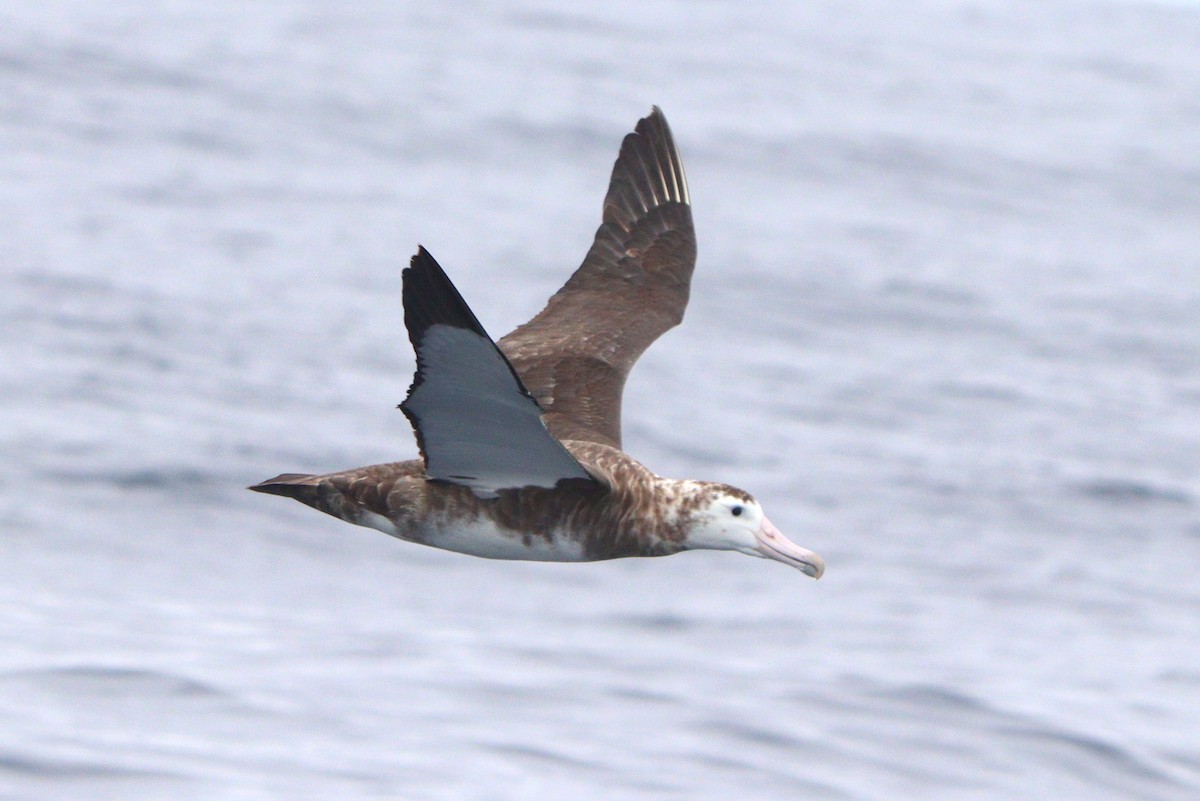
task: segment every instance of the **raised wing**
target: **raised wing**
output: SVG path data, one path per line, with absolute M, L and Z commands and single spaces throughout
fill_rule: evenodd
M 417 357 L 417 369 L 407 397 L 400 407 L 413 426 L 428 477 L 469 487 L 480 497 L 494 497 L 498 489 L 532 486 L 553 487 L 563 479 L 593 479 L 543 424 L 541 408 L 432 256 L 421 247 L 403 274 L 403 301 L 406 326 Z
M 581 266 L 538 315 L 503 338 L 498 345 L 545 411 L 546 426 L 560 439 L 584 440 L 621 447 L 620 409 L 624 383 L 635 361 L 661 334 L 682 321 L 697 252 L 687 184 L 681 160 L 665 118 L 656 106 L 625 138 L 613 170 L 603 212 L 603 221 Z

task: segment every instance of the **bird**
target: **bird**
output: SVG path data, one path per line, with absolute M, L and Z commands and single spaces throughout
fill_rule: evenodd
M 651 343 L 683 320 L 697 253 L 688 186 L 681 157 L 662 111 L 656 106 L 623 139 L 604 200 L 602 221 L 581 265 L 536 316 L 496 342 L 488 334 L 440 265 L 422 245 L 402 273 L 403 319 L 416 356 L 416 370 L 406 398 L 399 406 L 413 427 L 420 458 L 323 474 L 285 473 L 249 487 L 253 491 L 289 497 L 348 522 L 376 529 L 401 540 L 492 559 L 572 562 L 659 556 L 700 549 L 727 550 L 775 560 L 820 579 L 825 567 L 822 557 L 783 536 L 750 493 L 724 483 L 660 477 L 622 450 L 621 419 L 622 392 L 631 367 Z

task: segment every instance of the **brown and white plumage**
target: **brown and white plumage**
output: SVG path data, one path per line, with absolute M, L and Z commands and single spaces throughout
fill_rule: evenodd
M 696 548 L 736 550 L 782 561 L 818 578 L 824 570 L 822 558 L 782 537 L 749 493 L 724 484 L 661 478 L 621 451 L 621 396 L 629 370 L 650 344 L 684 317 L 696 255 L 689 194 L 680 157 L 663 114 L 656 108 L 623 141 L 604 204 L 602 223 L 582 264 L 539 314 L 495 344 L 432 256 L 421 247 L 404 273 L 405 324 L 417 355 L 417 372 L 402 409 L 414 427 L 422 459 L 319 475 L 285 474 L 250 487 L 257 491 L 288 496 L 347 521 L 376 528 L 401 539 L 490 558 L 577 561 L 669 554 Z

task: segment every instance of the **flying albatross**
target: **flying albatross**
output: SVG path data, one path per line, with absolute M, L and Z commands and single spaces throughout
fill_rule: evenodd
M 284 474 L 252 486 L 252 490 L 290 497 L 348 522 L 373 528 L 404 540 L 487 558 L 553 561 L 588 561 L 637 556 L 661 556 L 694 549 L 731 550 L 777 560 L 819 579 L 825 568 L 820 556 L 791 542 L 771 523 L 751 494 L 726 484 L 659 477 L 621 450 L 620 400 L 627 375 L 640 354 L 665 331 L 682 322 L 697 250 L 683 164 L 663 114 L 655 107 L 623 141 L 604 203 L 602 223 L 581 266 L 534 318 L 494 343 L 434 258 L 421 246 L 403 275 L 404 321 L 416 354 L 417 370 L 401 409 L 413 426 L 421 458 L 321 475 Z

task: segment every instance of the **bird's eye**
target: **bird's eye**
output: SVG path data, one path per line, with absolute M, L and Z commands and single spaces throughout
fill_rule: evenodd
M 736 517 L 741 515 L 744 510 L 743 506 L 739 505 L 734 505 L 731 509 L 732 515 Z

